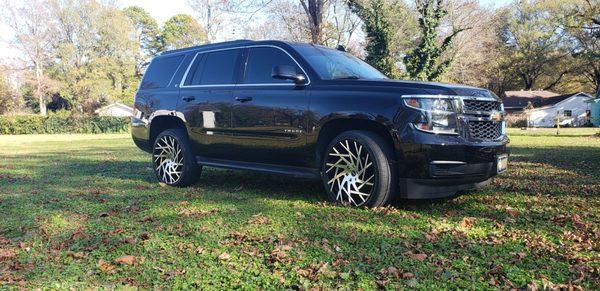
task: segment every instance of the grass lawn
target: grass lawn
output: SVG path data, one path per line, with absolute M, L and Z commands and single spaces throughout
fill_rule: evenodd
M 560 135 L 528 136 L 516 133 L 511 138 L 511 164 L 508 172 L 486 188 L 451 200 L 401 203 L 395 207 L 382 209 L 354 209 L 327 204 L 319 183 L 257 173 L 205 169 L 201 181 L 195 187 L 180 189 L 162 187 L 156 183 L 149 165 L 150 156 L 136 149 L 128 135 L 56 135 L 0 136 L 0 288 L 119 288 L 126 287 L 176 289 L 203 287 L 207 289 L 241 288 L 246 289 L 322 288 L 361 289 L 473 289 L 566 287 L 570 284 L 586 289 L 600 289 L 600 138 L 568 133 L 568 128 Z
M 600 128 L 589 128 L 581 127 L 579 128 L 561 128 L 557 130 L 556 128 L 531 128 L 527 129 L 513 128 L 508 128 L 507 131 L 511 136 L 556 136 L 558 130 L 558 135 L 561 136 L 575 137 L 576 136 L 589 136 L 597 134 L 600 134 Z

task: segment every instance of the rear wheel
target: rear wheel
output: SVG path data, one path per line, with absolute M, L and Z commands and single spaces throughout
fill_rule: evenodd
M 321 173 L 329 200 L 345 205 L 363 207 L 377 207 L 386 205 L 392 202 L 395 197 L 397 181 L 395 167 L 390 164 L 393 160 L 393 152 L 390 145 L 377 134 L 366 131 L 348 131 L 339 135 L 331 141 L 324 156 Z
M 194 155 L 185 131 L 181 129 L 169 129 L 160 133 L 156 139 L 153 146 L 153 169 L 159 181 L 171 186 L 187 186 L 195 183 L 198 179 L 202 168 L 196 163 Z

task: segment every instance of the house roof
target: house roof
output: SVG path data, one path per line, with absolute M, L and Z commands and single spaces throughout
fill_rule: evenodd
M 106 110 L 112 107 L 119 107 L 125 110 L 133 112 L 133 108 L 124 104 L 117 102 L 116 102 L 97 109 L 96 111 L 95 109 L 95 113 L 98 113 Z
M 551 91 L 538 90 L 536 91 L 508 91 L 504 92 L 502 100 L 504 104 L 505 108 L 509 109 L 517 110 L 521 110 L 527 107 L 528 103 L 531 102 L 535 108 L 553 105 L 562 101 L 574 95 L 580 94 L 579 92 L 570 94 L 560 95 Z
M 582 92 L 578 92 L 576 93 L 568 94 L 556 96 L 551 98 L 547 98 L 549 99 L 546 105 L 543 105 L 539 107 L 536 107 L 532 110 L 536 110 L 540 109 L 540 110 L 549 108 L 557 105 L 563 101 L 575 96 L 587 98 L 594 98 L 588 94 Z M 587 99 L 586 102 L 590 102 Z M 552 102 L 555 101 L 558 100 L 557 102 Z

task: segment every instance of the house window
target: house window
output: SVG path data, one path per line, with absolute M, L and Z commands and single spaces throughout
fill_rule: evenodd
M 571 117 L 572 115 L 572 111 L 570 110 L 564 110 L 563 115 L 566 117 Z

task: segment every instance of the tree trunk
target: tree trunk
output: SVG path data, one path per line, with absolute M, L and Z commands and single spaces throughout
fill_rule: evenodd
M 36 82 L 36 89 L 35 94 L 38 99 L 39 103 L 39 108 L 41 117 L 42 116 L 46 116 L 47 114 L 46 102 L 42 86 L 43 78 L 43 70 L 41 64 L 37 63 L 35 64 Z
M 324 0 L 300 0 L 301 3 L 309 19 L 309 24 L 311 35 L 311 43 L 316 44 L 322 44 L 323 41 L 322 36 L 322 32 L 323 28 L 322 26 L 323 12 Z

